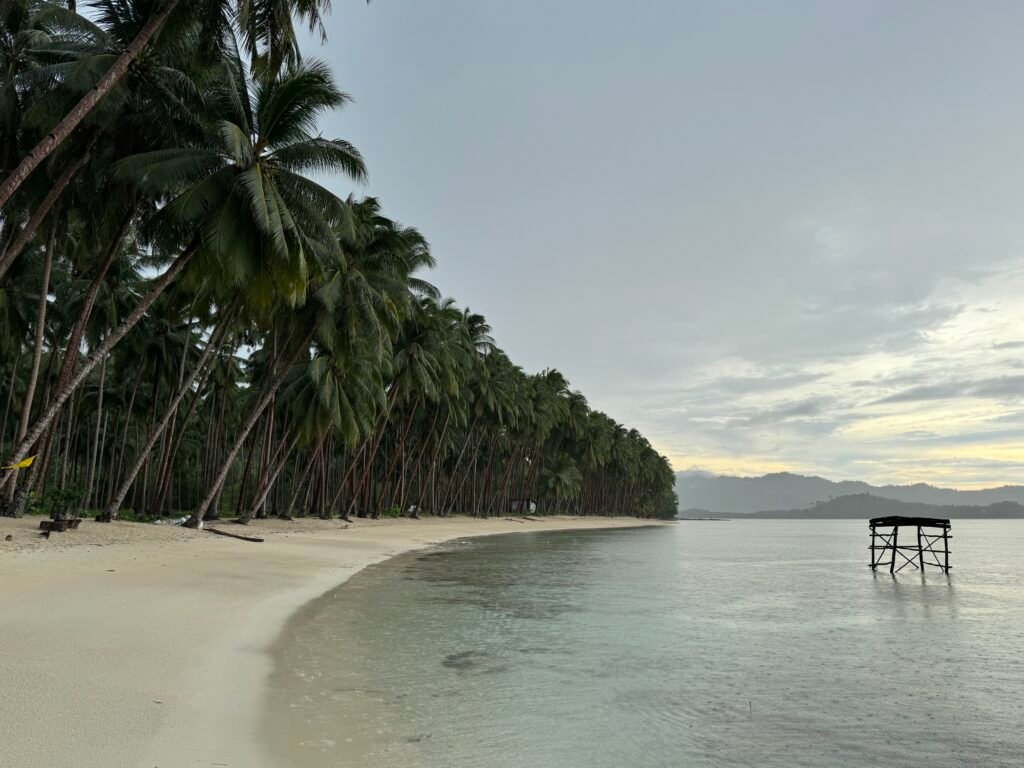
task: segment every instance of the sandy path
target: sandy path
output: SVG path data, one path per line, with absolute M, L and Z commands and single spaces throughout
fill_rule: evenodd
M 84 522 L 79 530 L 44 539 L 34 531 L 39 519 L 0 520 L 0 764 L 28 768 L 184 768 L 194 766 L 235 766 L 239 768 L 271 768 L 257 731 L 270 659 L 266 652 L 291 613 L 365 566 L 409 550 L 459 537 L 534 530 L 636 526 L 640 521 L 622 518 L 546 518 L 544 522 L 452 518 L 443 520 L 359 522 L 344 530 L 338 521 L 259 522 L 242 531 L 268 538 L 260 545 L 172 527 Z

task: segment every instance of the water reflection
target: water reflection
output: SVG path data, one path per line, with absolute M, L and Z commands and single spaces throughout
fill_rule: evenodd
M 434 766 L 508 768 L 674 768 L 680 765 L 838 768 L 869 765 L 951 767 L 1017 765 L 1024 750 L 1024 706 L 1019 697 L 1024 675 L 1016 653 L 1024 623 L 1024 521 L 959 524 L 958 574 L 873 572 L 863 563 L 864 527 L 852 522 L 763 521 L 716 526 L 682 525 L 666 530 L 504 536 L 463 543 L 381 565 L 309 609 L 277 656 L 277 743 L 284 765 Z M 330 742 L 344 746 L 342 759 Z

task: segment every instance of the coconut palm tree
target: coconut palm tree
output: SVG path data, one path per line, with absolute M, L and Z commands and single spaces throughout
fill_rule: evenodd
M 337 248 L 331 224 L 347 217 L 344 203 L 303 173 L 334 171 L 362 181 L 366 171 L 358 152 L 346 141 L 325 139 L 313 133 L 316 118 L 325 111 L 341 107 L 349 100 L 335 85 L 326 66 L 315 62 L 290 69 L 268 83 L 253 83 L 247 79 L 240 59 L 225 61 L 218 87 L 211 95 L 208 127 L 201 144 L 132 155 L 119 163 L 119 173 L 146 194 L 167 199 L 165 204 L 149 223 L 155 248 L 162 253 L 177 251 L 132 311 L 87 358 L 73 378 L 55 393 L 50 405 L 10 456 L 7 465 L 19 462 L 44 431 L 74 389 L 82 383 L 104 356 L 134 327 L 162 293 L 197 255 L 199 268 L 212 273 L 231 284 L 243 285 L 260 301 L 282 292 L 287 303 L 296 304 L 303 300 L 309 259 L 325 258 Z

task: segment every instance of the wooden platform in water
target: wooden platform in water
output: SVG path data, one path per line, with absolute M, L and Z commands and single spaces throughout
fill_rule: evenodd
M 951 528 L 951 523 L 949 519 L 917 517 L 888 516 L 884 517 L 874 518 L 869 521 L 870 526 L 908 526 L 935 527 L 947 529 Z

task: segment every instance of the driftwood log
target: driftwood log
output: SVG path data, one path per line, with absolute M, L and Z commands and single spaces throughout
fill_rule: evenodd
M 258 543 L 264 542 L 264 538 L 251 537 L 228 532 L 214 528 L 203 528 L 208 532 L 219 535 L 241 540 Z

